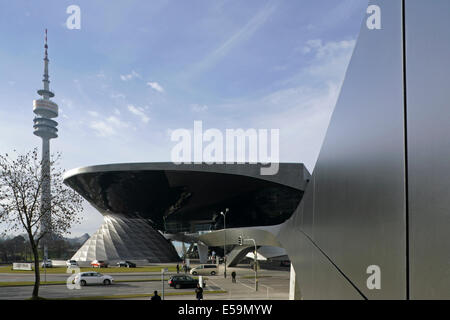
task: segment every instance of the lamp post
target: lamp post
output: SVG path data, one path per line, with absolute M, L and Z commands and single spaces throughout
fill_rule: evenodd
M 224 212 L 220 212 L 220 213 L 224 218 L 224 278 L 226 278 L 226 214 L 229 210 L 227 207 L 225 210 L 225 214 Z
M 167 233 L 166 222 L 166 216 L 163 215 L 163 219 L 164 229 L 164 233 L 163 231 L 164 234 Z
M 161 273 L 162 289 L 162 300 L 166 299 L 165 298 L 164 285 L 164 276 L 165 272 L 168 272 L 168 268 L 163 268 L 161 269 Z
M 255 291 L 258 291 L 258 280 L 257 276 L 258 268 L 257 251 L 256 241 L 253 239 L 248 239 L 253 241 L 255 248 L 255 256 L 254 254 L 255 260 L 254 264 L 255 270 Z
M 244 241 L 252 241 L 254 245 L 255 249 L 254 253 L 254 257 L 255 279 L 255 291 L 258 291 L 258 286 L 257 269 L 258 269 L 257 264 L 257 247 L 255 239 L 247 238 L 249 239 L 244 239 L 243 236 L 239 236 L 238 239 L 238 244 L 242 246 Z

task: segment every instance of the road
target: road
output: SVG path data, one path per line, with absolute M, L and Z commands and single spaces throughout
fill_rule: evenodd
M 238 273 L 237 283 L 232 283 L 231 276 L 224 279 L 222 275 L 207 277 L 204 298 L 210 300 L 239 299 L 243 300 L 254 299 L 288 299 L 289 283 L 289 272 L 285 271 L 267 270 L 261 270 L 259 273 L 259 290 L 255 291 L 253 271 L 245 268 L 229 268 L 229 275 L 234 270 Z M 124 281 L 109 286 L 97 285 L 86 286 L 79 289 L 70 290 L 64 285 L 43 285 L 40 289 L 40 296 L 47 298 L 66 298 L 119 295 L 144 294 L 151 295 L 155 289 L 161 292 L 162 286 L 161 281 L 135 282 L 125 282 L 128 280 L 161 279 L 161 273 L 147 272 L 145 273 L 111 273 L 114 279 Z M 31 296 L 32 286 L 24 286 L 20 287 L 0 287 L 0 299 L 26 299 Z M 13 281 L 34 281 L 34 275 L 30 274 L 10 274 L 0 273 L 0 282 Z M 67 274 L 47 274 L 47 281 L 65 281 L 69 275 Z M 165 280 L 165 293 L 193 293 L 194 289 L 177 289 L 169 288 Z M 194 295 L 178 295 L 174 296 L 166 296 L 166 299 L 189 300 L 195 299 Z M 228 293 L 214 294 L 208 294 L 207 291 L 226 290 Z M 149 299 L 146 297 L 139 297 L 131 299 L 144 300 Z M 106 268 L 102 273 L 108 274 Z
M 161 273 L 155 272 L 133 273 L 108 273 L 108 269 L 103 269 L 99 272 L 105 274 L 110 274 L 116 280 L 133 280 L 140 279 L 138 280 L 147 279 L 161 279 Z M 14 282 L 21 281 L 34 281 L 34 274 L 7 273 L 0 273 L 0 282 L 5 282 L 10 281 Z M 71 274 L 65 274 L 47 274 L 46 277 L 47 281 L 65 281 Z M 44 281 L 45 275 L 41 272 L 41 281 Z M 165 277 L 169 277 L 166 274 Z

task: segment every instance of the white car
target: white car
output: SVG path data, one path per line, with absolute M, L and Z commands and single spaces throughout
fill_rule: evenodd
M 217 265 L 211 264 L 207 264 L 203 265 L 200 265 L 191 269 L 190 272 L 193 275 L 211 275 L 213 276 L 217 274 L 218 272 L 218 270 Z
M 77 274 L 74 279 L 74 283 L 75 283 L 79 282 L 81 286 L 84 286 L 90 284 L 101 284 L 108 285 L 112 284 L 114 280 L 111 276 L 102 274 L 97 272 L 83 272 Z
M 52 260 L 48 259 L 45 261 L 43 261 L 41 267 L 44 268 L 51 268 L 53 267 Z
M 66 262 L 66 266 L 69 267 L 78 266 L 78 264 L 76 260 L 67 260 Z

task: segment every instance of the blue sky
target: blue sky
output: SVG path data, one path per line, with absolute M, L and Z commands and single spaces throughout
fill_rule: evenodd
M 40 145 L 40 139 L 32 134 L 32 100 L 37 98 L 36 90 L 42 87 L 43 57 L 43 30 L 48 27 L 51 90 L 55 93 L 54 101 L 60 105 L 59 137 L 51 142 L 51 150 L 63 152 L 62 164 L 65 169 L 103 163 L 170 161 L 170 151 L 174 144 L 170 139 L 171 130 L 182 128 L 192 129 L 194 120 L 202 120 L 204 129 L 251 128 L 280 129 L 280 161 L 303 162 L 312 172 L 352 52 L 367 5 L 366 0 L 248 0 L 244 1 L 230 0 L 73 1 L 1 0 L 0 25 L 2 43 L 0 53 L 0 153 L 8 152 L 14 148 L 23 151 Z M 86 204 L 83 223 L 72 230 L 74 235 L 94 232 L 101 224 L 102 216 Z M 66 26 L 66 8 L 74 3 L 81 8 L 81 30 L 69 30 Z

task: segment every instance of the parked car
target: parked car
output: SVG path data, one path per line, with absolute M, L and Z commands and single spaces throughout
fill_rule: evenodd
M 118 268 L 119 267 L 136 268 L 136 264 L 129 261 L 119 261 L 117 264 Z
M 91 262 L 91 266 L 95 268 L 95 267 L 102 268 L 106 268 L 108 267 L 108 263 L 106 261 L 100 260 L 95 260 Z
M 53 267 L 52 260 L 48 259 L 45 261 L 43 261 L 41 266 L 43 267 L 41 268 L 51 268 Z
M 66 266 L 69 267 L 74 266 L 78 266 L 78 264 L 76 260 L 67 260 L 66 262 Z
M 280 262 L 280 266 L 285 267 L 289 267 L 291 264 L 290 260 L 283 260 Z
M 184 288 L 194 288 L 198 285 L 198 280 L 193 278 L 189 276 L 181 275 L 183 276 L 171 276 L 169 280 L 168 281 L 169 286 L 177 289 Z
M 203 265 L 200 265 L 191 269 L 190 272 L 193 275 L 215 275 L 218 273 L 218 269 L 216 265 L 212 264 L 207 264 Z
M 111 276 L 102 274 L 97 272 L 81 272 L 83 273 L 78 273 L 75 277 L 73 281 L 74 283 L 79 282 L 81 286 L 84 286 L 90 284 L 99 284 L 108 285 L 112 284 L 114 280 Z

